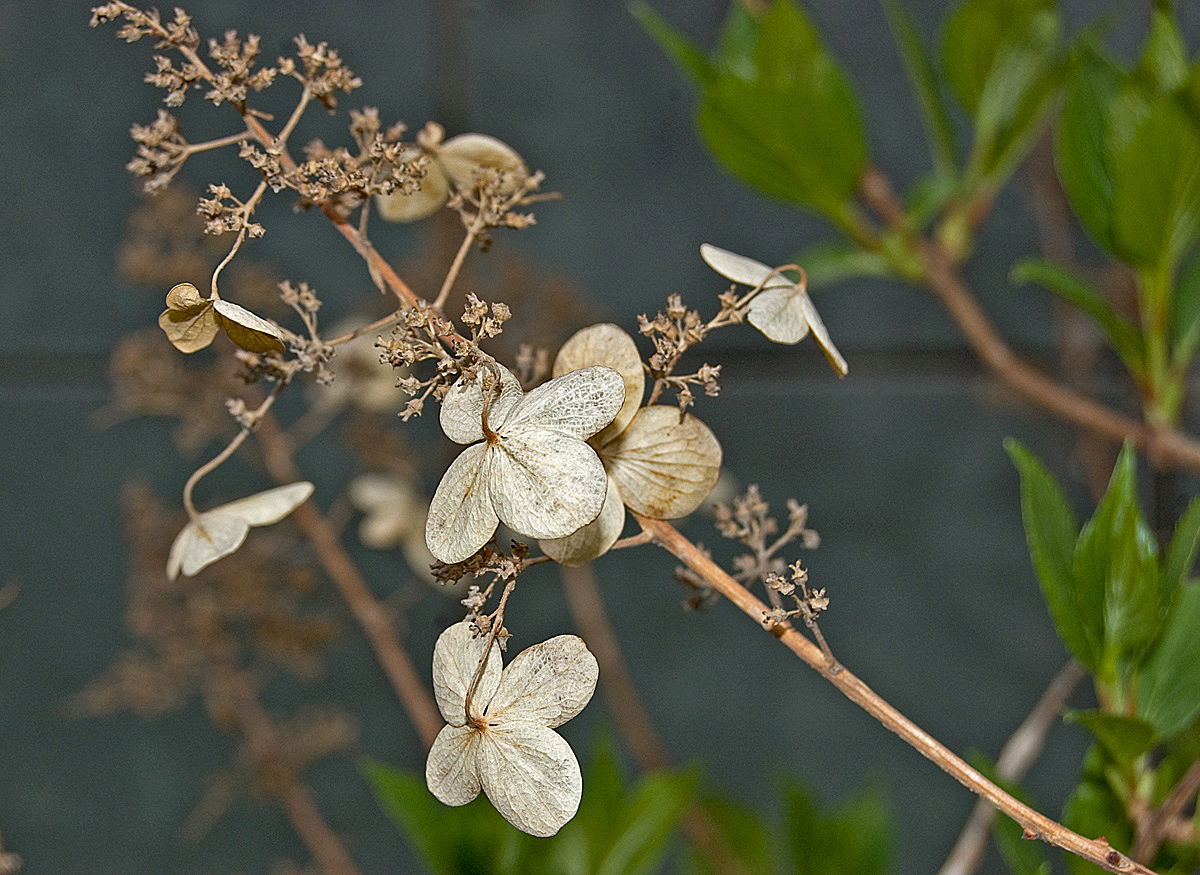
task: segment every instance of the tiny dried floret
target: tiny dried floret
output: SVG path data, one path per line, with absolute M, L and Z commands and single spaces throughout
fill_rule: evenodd
M 598 677 L 598 663 L 579 637 L 564 634 L 525 649 L 504 668 L 498 648 L 486 637 L 474 637 L 470 622 L 465 620 L 443 631 L 435 647 L 433 666 L 434 694 L 446 724 L 434 741 L 427 760 L 426 777 L 430 791 L 445 804 L 455 806 L 473 801 L 482 789 L 497 810 L 516 828 L 535 836 L 552 836 L 575 815 L 582 795 L 582 777 L 578 762 L 568 743 L 553 730 L 579 713 L 592 697 Z M 469 708 L 466 697 L 482 663 Z
M 534 538 L 561 538 L 578 530 L 601 514 L 607 480 L 603 465 L 585 440 L 612 422 L 625 400 L 623 377 L 610 367 L 588 367 L 560 376 L 525 394 L 513 373 L 492 361 L 478 365 L 470 376 L 464 375 L 451 387 L 442 404 L 440 419 L 444 433 L 456 442 L 469 445 L 446 471 L 432 499 L 426 530 L 427 545 L 435 557 L 448 565 L 466 560 L 487 543 L 501 521 L 519 535 Z
M 167 568 L 168 578 L 175 580 L 181 571 L 186 576 L 191 576 L 216 561 L 236 551 L 244 541 L 251 527 L 270 525 L 280 521 L 308 499 L 314 488 L 312 482 L 300 481 L 261 492 L 218 507 L 200 514 L 198 518 L 188 523 L 175 539 L 169 553 Z
M 798 343 L 811 331 L 822 351 L 839 375 L 844 376 L 848 371 L 847 363 L 835 346 L 807 291 L 804 278 L 797 282 L 793 282 L 778 272 L 757 261 L 719 248 L 710 244 L 702 244 L 701 250 L 702 257 L 717 273 L 735 282 L 759 290 L 749 299 L 747 320 L 769 339 L 775 342 L 789 345 Z

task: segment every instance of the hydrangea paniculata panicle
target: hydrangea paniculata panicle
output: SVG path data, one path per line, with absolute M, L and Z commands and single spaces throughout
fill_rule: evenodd
M 624 378 L 613 369 L 601 366 L 586 367 L 551 380 L 525 394 L 513 373 L 492 362 L 479 365 L 472 376 L 460 378 L 450 389 L 442 405 L 440 420 L 444 433 L 455 442 L 468 445 L 445 473 L 431 501 L 426 529 L 427 546 L 436 558 L 448 564 L 464 561 L 485 545 L 501 521 L 519 535 L 532 538 L 558 538 L 571 534 L 598 517 L 604 501 L 607 479 L 602 463 L 586 440 L 611 422 L 625 402 Z
M 579 637 L 564 634 L 525 649 L 504 668 L 498 647 L 486 636 L 475 637 L 467 619 L 443 631 L 435 647 L 433 663 L 434 692 L 440 711 L 447 722 L 434 741 L 427 758 L 426 777 L 430 791 L 446 805 L 463 805 L 476 798 L 481 789 L 499 812 L 516 828 L 535 836 L 552 836 L 575 815 L 583 792 L 580 766 L 570 746 L 554 729 L 579 714 L 592 697 L 598 677 L 598 663 Z M 467 712 L 467 694 L 478 669 L 486 657 Z

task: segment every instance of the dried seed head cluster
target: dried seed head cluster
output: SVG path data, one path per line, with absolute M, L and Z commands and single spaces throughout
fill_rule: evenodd
M 705 363 L 693 374 L 677 375 L 674 371 L 682 356 L 693 346 L 705 339 L 708 333 L 716 328 L 737 322 L 740 318 L 736 310 L 724 308 L 711 320 L 706 323 L 697 311 L 685 308 L 681 296 L 674 294 L 668 297 L 667 306 L 652 319 L 642 315 L 638 316 L 640 334 L 650 339 L 656 350 L 647 362 L 647 369 L 654 382 L 651 395 L 651 404 L 667 387 L 675 390 L 680 411 L 685 412 L 695 402 L 694 386 L 708 396 L 718 396 L 720 367 Z
M 820 539 L 818 533 L 807 526 L 808 510 L 793 499 L 787 500 L 788 524 L 781 534 L 776 519 L 770 515 L 770 506 L 762 497 L 757 485 L 750 485 L 744 494 L 735 498 L 730 506 L 719 502 L 716 506 L 716 526 L 723 537 L 735 540 L 750 548 L 752 553 L 735 557 L 736 578 L 741 582 L 765 581 L 769 575 L 782 576 L 785 566 L 783 559 L 777 555 L 784 546 L 798 541 L 802 548 L 812 550 L 819 546 Z

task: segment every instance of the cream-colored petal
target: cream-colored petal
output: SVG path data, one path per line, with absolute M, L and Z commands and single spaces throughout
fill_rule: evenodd
M 426 542 L 432 554 L 439 560 L 446 563 L 461 562 L 476 553 L 494 533 L 499 521 L 492 504 L 488 483 L 487 444 L 479 443 L 465 449 L 448 468 L 431 501 L 426 527 Z
M 604 468 L 594 450 L 584 442 L 552 431 L 525 430 L 513 435 L 505 435 L 491 453 L 489 486 L 495 511 L 501 520 L 518 534 L 533 538 L 558 538 L 571 534 L 597 517 L 603 505 L 607 484 Z
M 618 489 L 610 476 L 603 506 L 597 518 L 570 535 L 561 538 L 540 540 L 539 545 L 545 554 L 565 566 L 580 566 L 606 553 L 620 536 L 625 524 L 625 508 Z
M 464 620 L 442 631 L 435 646 L 433 661 L 433 681 L 435 697 L 443 717 L 452 727 L 466 725 L 465 698 L 472 680 L 482 660 L 488 641 L 487 636 L 474 637 L 468 620 Z M 493 643 L 485 669 L 472 700 L 472 713 L 482 714 L 492 698 L 501 679 L 502 668 L 499 648 Z
M 479 778 L 484 791 L 495 807 L 512 825 L 529 834 L 544 837 L 553 835 L 576 814 L 582 794 L 582 779 L 577 759 L 567 742 L 551 729 L 530 721 L 501 724 L 480 735 L 476 757 Z
M 175 310 L 187 310 L 206 305 L 209 303 L 192 283 L 179 283 L 170 289 L 166 297 L 167 308 Z
M 189 522 L 177 536 L 170 549 L 167 568 L 168 576 L 172 580 L 176 579 L 181 570 L 185 576 L 191 576 L 216 561 L 236 551 L 244 541 L 250 528 L 249 522 L 242 516 L 224 513 L 222 508 L 201 515 L 198 521 Z
M 534 389 L 514 404 L 506 420 L 488 419 L 502 435 L 515 434 L 519 431 L 548 430 L 574 438 L 587 439 L 612 422 L 624 401 L 624 379 L 614 369 L 603 366 L 593 366 L 577 370 L 551 380 Z
M 506 724 L 510 721 L 531 721 L 553 728 L 561 725 L 580 713 L 593 696 L 598 677 L 598 663 L 582 639 L 573 635 L 561 635 L 527 648 L 517 655 L 505 669 L 487 712 L 487 719 L 494 725 Z
M 472 727 L 447 725 L 438 733 L 428 755 L 426 769 L 427 786 L 434 796 L 446 805 L 455 806 L 467 804 L 477 797 L 481 788 L 478 771 L 477 758 L 480 733 Z
M 519 381 L 509 370 L 498 364 L 478 366 L 474 379 L 459 378 L 451 387 L 442 403 L 440 414 L 440 423 L 446 436 L 458 443 L 470 444 L 483 438 L 482 419 L 485 403 L 485 387 L 488 393 L 489 402 L 487 406 L 489 427 L 496 430 L 512 408 L 524 396 Z
M 801 299 L 801 308 L 817 342 L 831 365 L 842 377 L 848 373 L 848 366 L 845 360 L 835 346 L 810 297 L 805 293 Z
M 312 495 L 314 488 L 312 483 L 307 481 L 300 481 L 273 488 L 221 506 L 213 511 L 243 517 L 250 526 L 261 526 L 270 525 L 280 521 L 302 504 Z
M 720 248 L 709 244 L 702 244 L 700 249 L 702 257 L 707 264 L 718 273 L 734 282 L 751 287 L 756 287 L 764 282 L 772 273 L 772 269 L 758 261 Z M 792 285 L 787 279 L 776 274 L 768 285 Z
M 499 194 L 506 196 L 513 194 L 528 176 L 528 171 L 519 154 L 509 146 L 496 138 L 483 134 L 469 133 L 454 137 L 444 142 L 437 151 L 438 159 L 455 188 L 470 190 L 475 189 L 477 173 L 482 169 L 499 170 L 503 175 Z
M 625 388 L 625 396 L 623 404 L 613 421 L 596 435 L 595 445 L 602 445 L 624 429 L 640 406 L 644 392 L 645 374 L 638 349 L 632 337 L 617 325 L 610 323 L 601 323 L 579 330 L 562 346 L 554 362 L 553 376 L 557 377 L 593 365 L 603 365 L 613 368 L 622 376 Z
M 402 223 L 417 221 L 436 213 L 449 199 L 449 183 L 444 171 L 436 160 L 431 158 L 426 165 L 425 174 L 421 180 L 418 189 L 410 194 L 406 193 L 398 188 L 389 194 L 376 196 L 375 201 L 378 214 L 386 221 Z M 420 149 L 411 149 L 402 154 L 400 161 L 409 162 L 417 160 L 422 153 Z
M 231 341 L 240 347 L 250 352 L 263 353 L 274 351 L 282 352 L 285 348 L 278 328 L 237 304 L 221 299 L 213 302 L 213 307 L 220 318 L 220 324 Z
M 219 330 L 218 319 L 211 305 L 205 302 L 198 305 L 183 309 L 169 308 L 160 313 L 159 324 L 171 343 L 181 352 L 189 354 L 204 348 L 211 344 Z
M 363 544 L 372 549 L 387 549 L 400 545 L 414 532 L 425 532 L 426 505 L 409 482 L 394 476 L 369 473 L 360 476 L 350 483 L 348 490 L 349 501 L 365 515 L 359 527 L 359 537 Z
M 766 289 L 750 300 L 747 320 L 773 342 L 790 345 L 797 343 L 809 333 L 809 321 L 805 318 L 804 301 L 809 296 L 798 284 L 785 287 L 774 287 Z
M 602 451 L 607 469 L 618 487 L 626 505 L 641 514 L 658 519 L 670 519 L 685 515 L 695 509 L 711 491 L 720 474 L 721 446 L 710 429 L 689 413 L 681 421 L 678 408 L 656 405 L 639 411 L 628 428 Z

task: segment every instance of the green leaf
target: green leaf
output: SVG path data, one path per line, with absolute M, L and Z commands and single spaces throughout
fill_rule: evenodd
M 1182 86 L 1188 77 L 1189 67 L 1186 48 L 1177 24 L 1170 10 L 1159 7 L 1152 10 L 1150 29 L 1137 65 L 1131 72 L 1132 79 L 1148 93 L 1159 94 L 1171 92 Z
M 1105 759 L 1099 745 L 1090 749 L 1085 759 L 1083 777 L 1064 806 L 1062 823 L 1077 833 L 1089 837 L 1104 836 L 1112 847 L 1127 853 L 1131 848 L 1133 833 L 1120 799 L 1116 797 L 1105 778 Z M 1072 854 L 1064 854 L 1071 875 L 1093 875 L 1100 871 L 1096 866 Z
M 1142 669 L 1138 701 L 1138 714 L 1154 727 L 1161 738 L 1169 738 L 1185 728 L 1200 711 L 1200 660 L 1197 655 L 1200 638 L 1200 586 L 1186 584 L 1177 592 L 1156 649 Z
M 794 263 L 804 268 L 810 290 L 861 276 L 886 277 L 891 275 L 887 262 L 879 253 L 866 251 L 848 243 L 828 243 L 815 245 L 793 256 Z
M 644 0 L 635 0 L 627 7 L 633 16 L 676 64 L 698 87 L 716 79 L 716 72 L 704 54 L 684 38 Z
M 1144 721 L 1134 717 L 1107 713 L 1096 710 L 1083 711 L 1069 710 L 1063 714 L 1065 721 L 1078 723 L 1090 732 L 1105 750 L 1113 761 L 1123 768 L 1128 768 L 1154 745 L 1155 733 L 1153 727 Z
M 1106 140 L 1110 105 L 1124 81 L 1124 75 L 1117 65 L 1093 45 L 1085 44 L 1077 50 L 1058 122 L 1055 140 L 1055 157 L 1059 178 L 1078 218 L 1097 243 L 1110 252 L 1116 251 L 1111 232 L 1113 184 L 1106 158 Z
M 769 837 L 760 817 L 751 810 L 718 796 L 710 796 L 703 799 L 700 803 L 734 857 L 747 875 L 775 875 L 779 871 L 775 858 L 775 844 Z M 689 847 L 686 871 L 691 875 L 725 875 L 725 868 L 715 868 L 706 856 Z
M 1163 272 L 1172 270 L 1200 234 L 1200 131 L 1175 97 L 1166 94 L 1154 102 L 1126 146 L 1115 153 L 1110 162 L 1114 187 L 1113 210 L 1113 240 L 1121 256 L 1137 267 Z
M 1025 840 L 1022 827 L 1008 817 L 998 817 L 993 820 L 992 832 L 1004 860 L 1013 875 L 1049 875 L 1049 864 L 1044 855 L 1042 842 Z M 1027 793 L 1017 783 L 1002 780 L 997 773 L 994 764 L 977 750 L 968 755 L 969 763 L 986 777 L 1023 803 L 1036 807 Z
M 596 871 L 597 875 L 642 875 L 657 871 L 680 819 L 692 798 L 698 779 L 697 771 L 649 774 L 638 782 L 635 792 L 623 804 L 618 828 L 611 837 L 611 842 Z
M 1016 283 L 1034 282 L 1042 286 L 1085 312 L 1097 322 L 1108 342 L 1126 364 L 1131 373 L 1138 376 L 1144 371 L 1145 361 L 1144 342 L 1138 328 L 1117 314 L 1097 290 L 1068 268 L 1041 258 L 1028 258 L 1020 261 L 1013 267 L 1010 277 Z
M 751 82 L 757 78 L 757 50 L 760 34 L 759 20 L 744 3 L 731 3 L 726 18 L 723 24 L 716 52 L 713 60 L 719 73 L 723 75 L 731 75 Z
M 801 875 L 886 875 L 893 838 L 889 812 L 882 794 L 877 789 L 867 788 L 833 815 L 822 814 L 809 794 L 797 782 L 789 782 L 783 789 L 785 820 L 792 867 L 788 871 Z
M 1055 479 L 1026 447 L 1009 438 L 1004 445 L 1020 474 L 1022 515 L 1031 556 L 1050 614 L 1065 645 L 1080 662 L 1094 670 L 1098 662 L 1103 633 L 1102 594 L 1084 605 L 1080 605 L 1072 571 L 1073 555 L 1078 533 L 1076 521 Z
M 1189 580 L 1200 548 L 1200 497 L 1196 497 L 1190 504 L 1177 523 L 1163 563 L 1162 592 L 1164 599 L 1173 598 L 1178 587 Z
M 1182 368 L 1193 358 L 1200 346 L 1200 252 L 1195 252 L 1177 281 L 1173 297 L 1172 325 L 1174 341 L 1173 357 L 1176 365 Z
M 943 33 L 943 61 L 950 85 L 965 108 L 973 115 L 977 112 L 989 77 L 992 73 L 998 56 L 1005 48 L 1023 42 L 1030 19 L 1041 13 L 1054 11 L 1053 0 L 968 0 L 958 7 L 948 20 Z
M 954 176 L 936 172 L 920 179 L 911 187 L 906 197 L 906 217 L 912 228 L 917 229 L 922 228 L 940 212 L 947 202 L 960 193 L 960 181 Z
M 755 69 L 753 78 L 725 73 L 703 87 L 698 122 L 702 136 L 715 157 L 735 175 L 769 195 L 831 214 L 838 213 L 842 205 L 855 191 L 866 165 L 866 147 L 855 94 L 844 74 L 822 44 L 808 18 L 788 0 L 777 0 L 759 22 L 759 38 L 754 57 Z
M 955 164 L 955 145 L 953 131 L 941 89 L 938 84 L 928 54 L 904 5 L 898 0 L 881 0 L 891 30 L 922 113 L 932 153 L 934 166 L 940 175 L 952 176 Z

